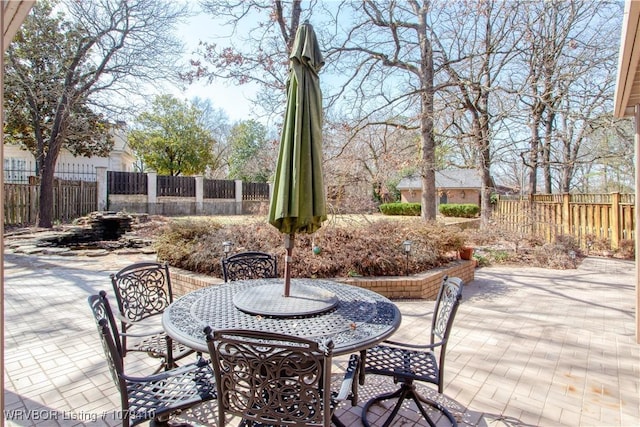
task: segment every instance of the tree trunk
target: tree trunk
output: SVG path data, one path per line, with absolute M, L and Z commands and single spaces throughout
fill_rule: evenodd
M 49 148 L 43 160 L 40 187 L 39 221 L 38 226 L 44 228 L 51 228 L 53 224 L 53 189 L 55 168 L 59 154 L 66 136 L 66 131 L 68 124 L 65 119 L 69 116 L 67 106 L 69 97 L 63 96 L 60 100 L 57 107 L 55 116 L 48 145 Z
M 574 172 L 575 166 L 574 162 L 578 155 L 578 151 L 573 152 L 571 148 L 571 144 L 570 142 L 571 138 L 567 135 L 563 145 L 563 161 L 561 166 L 560 187 L 560 193 L 569 193 L 571 184 L 571 180 Z
M 422 149 L 421 150 L 421 173 L 422 183 L 421 206 L 421 218 L 426 221 L 435 220 L 436 216 L 436 196 L 435 173 L 435 143 L 433 133 L 433 123 L 432 116 L 423 110 L 421 122 Z M 423 96 L 423 109 L 429 107 L 433 110 L 433 98 L 431 95 L 431 101 L 424 101 L 427 96 Z
M 534 114 L 534 116 L 530 125 L 531 135 L 529 151 L 527 160 L 525 163 L 529 169 L 527 193 L 530 195 L 536 194 L 537 190 L 538 155 L 540 144 L 540 139 L 538 131 L 539 127 L 540 118 Z
M 434 113 L 434 74 L 432 46 L 427 34 L 426 13 L 419 15 L 420 21 L 419 41 L 421 50 L 421 68 L 420 77 L 422 90 L 421 97 L 421 118 L 420 122 L 421 138 L 421 162 L 420 166 L 422 181 L 421 208 L 421 217 L 423 221 L 435 220 L 437 211 L 436 202 L 435 167 L 436 163 L 435 150 L 434 123 L 433 119 Z
M 53 157 L 48 155 L 45 159 L 41 172 L 40 179 L 39 211 L 38 227 L 45 228 L 51 228 L 53 224 L 53 188 L 54 178 L 55 160 L 51 161 Z
M 549 112 L 548 117 L 545 121 L 545 130 L 544 141 L 542 149 L 542 155 L 544 178 L 544 191 L 548 194 L 552 194 L 552 182 L 551 159 L 552 144 L 554 115 L 552 112 Z M 548 108 L 547 111 L 551 111 Z
M 482 140 L 482 149 L 480 153 L 480 163 L 479 168 L 481 183 L 481 227 L 483 228 L 489 225 L 491 219 L 492 213 L 491 196 L 494 191 L 494 183 L 490 172 L 491 160 L 491 156 L 489 136 L 489 123 L 487 117 L 483 121 L 481 130 Z
M 491 162 L 490 120 L 489 109 L 489 92 L 484 89 L 482 85 L 478 85 L 476 90 L 479 95 L 477 97 L 477 106 L 472 111 L 474 119 L 474 133 L 479 154 L 478 165 L 481 182 L 481 228 L 488 226 L 492 215 L 491 196 L 494 191 L 494 183 L 490 172 Z M 484 75 L 488 75 L 487 71 Z

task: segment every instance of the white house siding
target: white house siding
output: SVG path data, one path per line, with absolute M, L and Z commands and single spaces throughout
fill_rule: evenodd
M 104 167 L 111 171 L 119 171 L 130 172 L 134 171 L 135 158 L 128 146 L 124 124 L 114 132 L 114 147 L 109 157 L 75 157 L 66 149 L 61 150 L 56 166 L 55 176 L 62 179 L 71 180 L 96 181 L 96 167 Z M 4 183 L 27 183 L 30 176 L 35 176 L 35 158 L 30 152 L 11 144 L 4 144 Z

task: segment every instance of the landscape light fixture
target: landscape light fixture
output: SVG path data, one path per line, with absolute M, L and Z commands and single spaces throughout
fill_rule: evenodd
M 409 263 L 409 255 L 411 251 L 412 241 L 406 239 L 403 243 L 403 249 L 405 253 L 406 258 L 405 275 L 408 275 L 409 267 L 408 269 Z
M 233 244 L 233 243 L 229 241 L 225 241 L 221 244 L 223 245 L 223 250 L 225 257 L 226 258 L 227 258 Z

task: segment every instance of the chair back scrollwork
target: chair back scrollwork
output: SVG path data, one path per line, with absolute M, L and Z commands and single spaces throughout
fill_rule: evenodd
M 225 413 L 242 417 L 246 421 L 272 425 L 329 426 L 331 422 L 331 407 L 330 376 L 333 341 L 328 341 L 322 344 L 304 339 L 280 334 L 243 330 L 223 330 L 215 331 L 206 327 L 207 341 L 213 364 L 218 389 L 219 417 L 219 426 L 224 426 Z
M 100 291 L 98 295 L 92 295 L 87 298 L 94 317 L 110 372 L 115 385 L 122 391 L 122 387 L 126 387 L 122 381 L 121 375 L 124 371 L 124 363 L 116 326 L 116 322 L 113 316 L 111 308 L 104 291 Z
M 94 316 L 107 363 L 114 381 L 119 390 L 121 399 L 122 426 L 127 427 L 136 425 L 152 419 L 154 420 L 148 425 L 164 425 L 170 414 L 177 411 L 189 408 L 216 397 L 215 393 L 214 374 L 211 368 L 210 362 L 200 358 L 194 363 L 187 364 L 149 376 L 131 376 L 126 374 L 124 370 L 124 357 L 118 347 L 118 332 L 116 328 L 117 323 L 113 315 L 105 292 L 101 291 L 98 295 L 88 296 L 88 302 Z
M 116 296 L 121 314 L 133 323 L 163 312 L 173 300 L 168 266 L 166 263 L 143 262 L 133 264 L 110 276 Z
M 435 425 L 425 408 L 425 404 L 441 412 L 448 419 L 452 426 L 457 426 L 457 421 L 450 411 L 442 404 L 419 394 L 413 381 L 420 381 L 437 385 L 439 394 L 443 394 L 446 350 L 454 319 L 462 297 L 463 283 L 460 278 L 450 278 L 445 276 L 436 299 L 430 334 L 430 344 L 414 343 L 405 343 L 389 340 L 363 352 L 361 357 L 364 362 L 363 374 L 359 380 L 364 384 L 365 376 L 369 374 L 389 376 L 402 385 L 395 392 L 382 394 L 371 399 L 363 406 L 362 422 L 365 427 L 370 426 L 367 416 L 368 410 L 373 404 L 388 400 L 396 401 L 389 417 L 383 421 L 384 425 L 391 425 L 399 410 L 408 400 L 412 400 L 422 417 L 431 425 Z
M 235 254 L 227 258 L 223 258 L 221 262 L 225 282 L 231 281 L 267 278 L 273 278 L 277 277 L 277 258 L 273 255 L 267 253 L 252 251 Z
M 455 312 L 459 305 L 462 295 L 463 281 L 456 277 L 449 278 L 445 277 L 436 300 L 436 303 L 432 320 L 431 339 L 431 344 L 446 341 L 451 330 L 451 325 L 455 316 Z

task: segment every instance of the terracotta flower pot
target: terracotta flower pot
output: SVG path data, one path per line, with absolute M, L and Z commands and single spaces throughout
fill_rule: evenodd
M 461 259 L 466 260 L 471 260 L 473 256 L 473 251 L 475 250 L 471 247 L 464 247 L 459 250 L 459 255 Z

